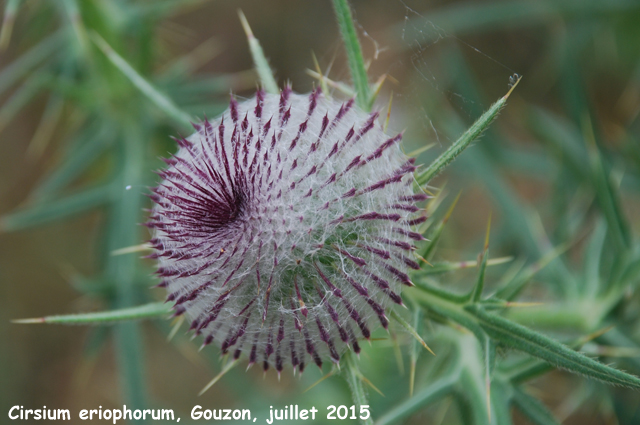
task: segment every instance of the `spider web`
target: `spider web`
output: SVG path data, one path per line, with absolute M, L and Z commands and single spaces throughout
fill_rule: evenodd
M 377 62 L 389 63 L 382 73 L 388 75 L 391 84 L 386 83 L 376 103 L 376 107 L 386 114 L 386 103 L 393 90 L 393 102 L 391 124 L 392 129 L 414 128 L 413 133 L 409 135 L 408 149 L 416 148 L 421 144 L 434 142 L 441 146 L 447 146 L 452 142 L 450 132 L 443 128 L 446 114 L 454 113 L 469 123 L 478 118 L 478 111 L 486 110 L 494 100 L 505 94 L 508 89 L 520 77 L 516 71 L 464 39 L 449 33 L 425 14 L 439 11 L 431 6 L 424 13 L 409 5 L 409 0 L 397 0 L 397 7 L 402 8 L 404 16 L 402 22 L 392 24 L 383 43 L 381 38 L 373 36 L 359 21 L 354 9 L 354 18 L 360 34 L 363 47 L 374 70 L 373 76 L 378 74 Z M 469 76 L 482 86 L 484 78 L 502 82 L 498 92 L 485 93 L 482 105 L 471 99 L 466 88 L 459 82 Z M 463 66 L 453 68 L 451 64 L 461 58 Z M 479 63 L 482 75 L 474 71 L 474 65 Z M 420 132 L 416 134 L 416 128 L 421 128 Z

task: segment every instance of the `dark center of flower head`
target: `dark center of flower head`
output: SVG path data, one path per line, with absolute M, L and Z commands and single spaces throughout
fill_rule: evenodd
M 262 360 L 265 369 L 272 365 L 280 372 L 286 362 L 301 370 L 309 360 L 321 365 L 325 356 L 337 362 L 346 346 L 359 352 L 358 337 L 368 338 L 376 322 L 387 327 L 385 307 L 389 302 L 400 304 L 399 287 L 411 284 L 405 269 L 419 267 L 411 257 L 412 242 L 423 237 L 410 228 L 425 221 L 415 204 L 427 197 L 411 193 L 411 174 L 416 167 L 396 148 L 401 136 L 387 137 L 375 121 L 378 116 L 357 110 L 352 101 L 344 103 L 324 99 L 317 90 L 307 97 L 296 95 L 286 88 L 279 97 L 258 92 L 256 98 L 238 105 L 232 98 L 230 109 L 219 121 L 197 125 L 195 135 L 178 141 L 181 150 L 166 161 L 170 167 L 159 174 L 164 180 L 151 197 L 156 204 L 147 226 L 155 230 L 152 241 L 159 264 L 158 273 L 177 314 L 189 315 L 195 333 L 204 335 L 204 345 L 217 341 L 224 353 L 233 348 L 235 358 L 247 352 L 250 363 Z
M 234 184 L 231 188 L 224 187 L 220 187 L 218 191 L 225 194 L 221 197 L 213 197 L 208 199 L 203 205 L 204 209 L 201 213 L 199 219 L 202 226 L 214 232 L 231 226 L 238 219 L 242 216 L 246 201 L 247 196 L 243 190 Z

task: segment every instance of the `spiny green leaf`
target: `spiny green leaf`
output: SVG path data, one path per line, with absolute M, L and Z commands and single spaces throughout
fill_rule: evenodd
M 475 140 L 485 131 L 506 104 L 508 98 L 512 91 L 516 87 L 517 83 L 515 83 L 506 95 L 501 98 L 490 107 L 475 123 L 464 132 L 462 136 L 434 161 L 422 172 L 416 175 L 416 181 L 418 185 L 425 186 L 470 145 Z
M 524 352 L 548 362 L 557 367 L 614 385 L 620 385 L 640 389 L 640 378 L 605 365 L 573 350 L 565 345 L 534 331 L 496 315 L 488 313 L 475 304 L 466 307 L 467 311 L 473 314 L 478 320 L 481 327 L 494 339 L 507 346 Z
M 145 319 L 159 317 L 167 315 L 171 310 L 171 305 L 161 302 L 156 303 L 152 303 L 139 306 L 108 311 L 100 312 L 76 314 L 48 316 L 37 318 L 14 320 L 13 323 L 24 324 L 39 324 L 37 323 L 50 324 L 79 325 L 94 325 L 109 324 L 120 321 Z
M 263 50 L 257 38 L 254 36 L 246 18 L 242 11 L 238 10 L 239 17 L 247 37 L 250 49 L 256 70 L 265 89 L 268 93 L 277 94 L 279 93 L 278 85 L 274 78 L 273 73 L 264 54 Z
M 371 100 L 370 89 L 368 82 L 367 71 L 364 61 L 361 48 L 355 28 L 350 7 L 347 0 L 333 0 L 334 11 L 339 25 L 347 55 L 350 70 L 355 90 L 357 94 L 356 102 L 362 109 L 367 111 L 371 109 L 370 98 Z
M 514 405 L 528 418 L 536 425 L 560 425 L 560 424 L 540 401 L 530 396 L 520 389 L 516 387 L 513 392 L 513 396 L 512 400 Z
M 112 185 L 105 185 L 87 189 L 79 193 L 57 200 L 55 200 L 11 213 L 0 218 L 0 232 L 16 231 L 47 223 L 81 213 L 107 203 L 111 199 L 112 191 Z

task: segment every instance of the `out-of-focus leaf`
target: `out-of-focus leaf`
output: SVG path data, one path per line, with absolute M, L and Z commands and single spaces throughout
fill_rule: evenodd
M 514 389 L 512 401 L 515 406 L 529 419 L 536 425 L 560 425 L 560 424 L 540 401 L 530 396 L 520 389 Z
M 154 87 L 132 67 L 129 63 L 113 50 L 105 40 L 96 33 L 92 33 L 91 37 L 96 44 L 113 64 L 130 80 L 133 85 L 137 88 L 155 105 L 171 118 L 186 128 L 190 127 L 191 117 L 175 105 L 173 101 Z
M 37 205 L 11 213 L 0 218 L 0 232 L 7 232 L 21 230 L 66 218 L 105 204 L 110 200 L 113 192 L 111 186 L 107 184 L 102 186 L 94 187 L 64 198 Z
M 260 78 L 260 80 L 265 89 L 269 93 L 275 94 L 279 93 L 279 89 L 277 83 L 274 78 L 273 73 L 264 54 L 263 50 L 257 38 L 253 34 L 244 14 L 239 10 L 239 16 L 243 27 L 246 34 L 256 70 Z
M 25 324 L 39 324 L 37 323 L 50 324 L 79 325 L 88 325 L 109 324 L 120 321 L 145 319 L 165 316 L 171 311 L 171 305 L 161 302 L 134 307 L 122 309 L 100 312 L 64 315 L 48 316 L 37 318 L 13 320 L 14 323 Z

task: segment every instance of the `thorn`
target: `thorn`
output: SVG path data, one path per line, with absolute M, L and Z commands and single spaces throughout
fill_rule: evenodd
M 118 249 L 111 251 L 110 255 L 113 256 L 117 256 L 132 253 L 151 250 L 154 248 L 148 243 L 144 243 L 139 245 L 131 246 Z
M 232 361 L 227 363 L 225 366 L 216 377 L 215 377 L 202 389 L 198 395 L 199 397 L 203 394 L 210 388 L 220 379 L 230 370 L 238 363 L 238 360 L 234 360 Z
M 312 50 L 312 57 L 314 64 L 314 65 L 319 76 L 319 80 L 321 88 L 325 97 L 330 98 L 330 95 L 326 81 L 314 52 Z
M 35 318 L 17 319 L 11 320 L 11 323 L 18 324 L 31 324 L 42 323 L 46 323 L 46 319 L 45 317 L 41 317 L 39 318 Z
M 416 256 L 417 257 L 422 261 L 429 265 L 429 266 L 434 267 L 433 264 L 432 264 L 427 260 L 418 254 L 416 253 L 414 253 Z
M 450 218 L 457 203 L 461 195 L 462 191 L 459 191 L 454 201 L 447 211 L 442 221 L 443 225 L 447 223 Z
M 383 128 L 383 132 L 385 132 L 386 133 L 388 126 L 390 118 L 392 105 L 393 95 L 393 91 L 391 91 L 389 100 L 388 105 L 388 109 L 387 114 Z
M 321 378 L 309 387 L 302 392 L 305 393 L 310 390 L 317 385 L 334 374 L 336 372 L 334 368 L 333 370 L 328 373 Z M 299 374 L 302 375 L 302 372 Z
M 243 28 L 248 39 L 252 39 L 255 37 L 254 36 L 247 20 L 244 14 L 241 9 L 238 9 L 238 14 Z
M 182 325 L 184 322 L 185 318 L 184 316 L 180 316 L 174 321 L 176 322 L 174 326 L 167 337 L 167 342 L 170 342 L 177 333 L 179 329 Z

